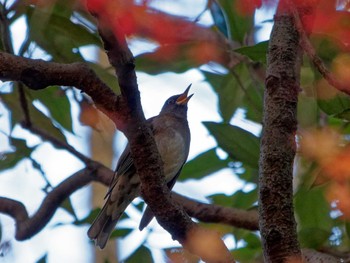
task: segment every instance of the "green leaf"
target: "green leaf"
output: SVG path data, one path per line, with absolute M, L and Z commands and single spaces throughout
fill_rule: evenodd
M 10 142 L 14 149 L 14 150 L 7 152 L 1 153 L 0 155 L 1 159 L 0 166 L 0 170 L 3 171 L 7 169 L 10 169 L 14 167 L 21 161 L 30 156 L 33 150 L 33 148 L 31 148 L 27 147 L 26 142 L 24 139 L 19 139 L 11 137 L 10 138 Z
M 268 48 L 268 41 L 264 41 L 252 46 L 245 46 L 234 50 L 237 52 L 248 57 L 252 60 L 258 62 L 260 62 L 266 64 L 266 56 Z
M 240 105 L 244 96 L 244 92 L 239 85 L 236 78 L 230 73 L 225 75 L 220 75 L 204 71 L 202 72 L 215 91 L 218 95 L 219 101 L 219 107 L 220 113 L 224 121 L 228 122 L 231 118 L 233 114 Z
M 193 48 L 194 43 L 189 44 L 178 44 L 174 45 L 170 44 L 165 46 L 161 46 L 152 52 L 143 53 L 135 57 L 136 66 L 136 70 L 144 72 L 153 75 L 159 74 L 167 72 L 182 73 L 186 71 L 195 67 L 199 67 L 201 64 L 188 56 L 188 51 Z M 174 53 L 173 49 L 175 49 L 176 55 L 172 54 Z M 167 58 L 171 56 L 171 59 Z
M 220 113 L 225 122 L 228 122 L 237 108 L 242 108 L 246 110 L 246 114 L 249 119 L 257 122 L 261 122 L 263 109 L 263 85 L 257 82 L 252 80 L 250 71 L 244 63 L 240 63 L 230 70 L 230 72 L 224 75 L 222 74 L 216 74 L 204 71 L 201 72 L 217 94 L 219 99 L 219 107 Z
M 84 26 L 73 23 L 70 19 L 70 14 L 68 13 L 59 12 L 55 9 L 51 10 L 47 10 L 30 7 L 27 8 L 27 22 L 29 30 L 29 36 L 31 41 L 33 41 L 50 55 L 52 56 L 55 61 L 62 62 L 71 62 L 84 61 L 84 60 L 77 48 L 88 45 L 102 46 L 100 40 L 96 33 L 91 32 L 84 27 Z
M 253 121 L 258 123 L 262 123 L 263 103 L 263 86 L 248 80 L 249 78 L 248 76 L 244 78 L 244 81 L 246 85 L 245 97 L 244 98 L 242 107 L 246 109 L 246 118 Z
M 259 190 L 255 189 L 249 192 L 245 192 L 241 190 L 237 191 L 232 197 L 232 207 L 245 209 L 249 209 L 253 207 L 258 200 L 258 191 Z
M 52 118 L 60 125 L 67 130 L 73 133 L 71 112 L 70 103 L 68 98 L 66 94 L 61 88 L 56 86 L 53 86 L 43 90 L 34 91 L 36 90 L 30 90 L 30 95 L 33 100 L 39 100 L 49 111 Z
M 319 121 L 319 111 L 318 107 L 317 102 L 314 98 L 306 96 L 300 93 L 299 97 L 299 101 L 297 109 L 298 115 L 297 113 L 298 121 L 298 125 L 305 128 L 308 127 L 317 126 L 317 125 Z
M 330 231 L 326 231 L 326 230 L 315 227 L 306 227 L 308 228 L 303 228 L 299 231 L 298 236 L 302 247 L 305 247 L 317 249 L 320 248 L 327 243 L 330 235 Z
M 99 64 L 98 63 L 94 63 L 88 62 L 88 64 L 100 78 L 103 82 L 113 90 L 116 94 L 120 94 L 120 89 L 116 75 L 113 73 L 111 73 L 111 70 L 104 68 Z
M 132 263 L 149 262 L 153 262 L 152 257 L 149 250 L 144 246 L 140 246 L 126 261 L 125 259 L 125 263 Z
M 235 172 L 240 179 L 245 181 L 248 182 L 253 183 L 257 185 L 258 184 L 258 180 L 259 172 L 257 168 L 253 168 L 249 166 L 245 166 L 243 172 L 237 171 L 235 171 Z
M 317 102 L 319 107 L 327 114 L 334 117 L 341 119 L 350 120 L 350 113 L 349 115 L 350 107 L 350 100 L 349 96 L 340 93 L 333 87 L 327 84 L 325 80 L 316 86 L 316 90 L 318 99 Z
M 333 221 L 329 215 L 330 211 L 330 205 L 325 198 L 325 192 L 326 186 L 319 186 L 310 189 L 300 188 L 295 197 L 295 208 L 299 221 L 298 225 L 302 228 L 310 227 L 318 227 L 322 229 L 329 230 L 333 225 Z
M 345 227 L 346 233 L 349 239 L 350 239 L 350 222 L 346 222 L 345 225 Z
M 215 194 L 208 197 L 213 201 L 214 204 L 228 207 L 232 207 L 232 196 L 231 196 L 224 194 Z
M 248 232 L 246 236 L 244 238 L 245 242 L 247 242 L 247 246 L 246 247 L 253 249 L 261 249 L 261 241 L 257 234 L 250 232 Z
M 237 8 L 235 7 L 238 0 L 220 0 L 218 1 L 223 9 L 223 10 L 227 16 L 227 19 L 229 26 L 232 38 L 234 40 L 242 44 L 243 44 L 246 37 L 251 31 L 253 27 L 254 23 L 254 17 L 252 16 L 244 16 L 238 12 Z
M 54 10 L 48 10 L 30 7 L 28 7 L 28 17 L 30 22 L 30 26 L 33 27 L 33 30 L 37 30 L 42 33 L 46 36 L 52 36 L 59 35 L 66 38 L 70 40 L 74 47 L 79 47 L 89 45 L 95 45 L 102 48 L 102 43 L 97 33 L 89 31 L 87 28 L 82 25 L 72 22 L 70 18 L 71 14 L 68 12 L 65 13 L 58 9 Z M 40 21 L 45 23 L 40 24 Z
M 243 248 L 239 248 L 232 251 L 232 254 L 235 259 L 237 262 L 246 263 L 257 262 L 261 262 L 263 261 L 259 260 L 261 256 L 261 247 L 259 250 L 258 248 L 242 247 Z
M 228 167 L 228 162 L 230 162 L 226 160 L 222 160 L 217 156 L 215 148 L 207 151 L 198 155 L 194 158 L 185 164 L 181 173 L 180 178 L 182 180 L 190 178 L 193 179 L 197 179 L 202 178 L 210 174 L 220 170 L 224 168 Z
M 295 210 L 299 228 L 300 242 L 310 247 L 316 248 L 326 242 L 331 234 L 334 223 L 330 215 L 330 206 L 325 198 L 325 194 L 326 186 L 319 186 L 309 189 L 309 190 L 303 187 L 299 189 L 299 190 L 295 196 Z
M 52 120 L 45 115 L 35 107 L 28 101 L 28 109 L 31 120 L 33 126 L 38 128 L 42 130 L 51 136 L 66 143 L 66 139 L 64 135 L 57 127 L 53 125 Z M 20 124 L 24 119 L 23 115 L 23 111 L 19 102 L 19 97 L 17 89 L 15 87 L 14 92 L 7 94 L 0 94 L 0 97 L 5 106 L 11 111 L 11 122 L 13 128 L 15 124 Z
M 254 168 L 258 168 L 259 154 L 259 138 L 255 136 L 251 133 L 239 127 L 228 124 L 223 123 L 207 122 L 202 122 L 214 137 L 218 144 L 218 146 L 228 153 L 232 159 L 242 162 L 244 165 L 248 165 Z
M 252 207 L 257 201 L 258 196 L 257 193 L 257 189 L 255 189 L 247 193 L 241 190 L 240 190 L 236 192 L 231 196 L 230 196 L 223 194 L 217 194 L 210 196 L 214 203 L 218 205 L 237 208 L 246 209 L 252 208 Z
M 350 109 L 350 99 L 347 97 L 343 95 L 337 95 L 331 99 L 327 100 L 318 100 L 318 104 L 321 109 L 326 113 L 329 115 L 340 118 L 349 118 L 348 113 Z M 346 119 L 349 120 L 350 120 L 350 119 Z

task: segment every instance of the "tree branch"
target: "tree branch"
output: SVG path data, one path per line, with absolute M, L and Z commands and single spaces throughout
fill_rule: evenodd
M 279 4 L 269 44 L 265 96 L 264 101 L 264 111 L 259 170 L 259 222 L 264 254 L 265 262 L 301 262 L 301 254 L 297 238 L 296 227 L 293 210 L 293 189 L 292 185 L 293 175 L 293 164 L 296 150 L 295 135 L 297 127 L 297 121 L 296 117 L 299 87 L 300 83 L 300 69 L 302 54 L 299 44 L 300 39 L 299 34 L 294 24 L 294 19 L 287 1 L 283 0 Z
M 197 219 L 200 221 L 208 223 L 218 223 L 230 225 L 236 227 L 254 231 L 258 230 L 258 214 L 256 210 L 246 210 L 222 206 L 213 204 L 209 204 L 203 203 L 193 199 L 186 197 L 172 191 L 172 196 L 176 202 L 182 205 L 188 214 L 188 215 Z
M 55 187 L 51 192 L 49 192 L 36 212 L 30 217 L 25 207 L 21 202 L 0 196 L 0 212 L 9 216 L 15 220 L 16 230 L 15 236 L 17 240 L 25 240 L 31 238 L 39 232 L 46 226 L 62 203 L 66 199 L 76 191 L 87 185 L 93 181 L 96 181 L 108 186 L 113 175 L 113 171 L 97 162 L 92 161 L 92 168 L 85 168 L 75 173 Z M 257 217 L 258 215 L 256 211 L 249 211 L 210 204 L 205 204 L 183 196 L 173 192 L 172 196 L 174 200 L 182 205 L 188 214 L 201 221 L 211 223 L 224 223 L 232 226 L 249 230 L 257 230 L 258 226 Z M 322 253 L 304 248 L 303 255 L 305 262 L 313 262 L 322 259 L 327 262 L 338 262 L 335 257 L 331 257 L 331 253 Z M 337 255 L 337 258 L 346 258 L 347 254 L 342 255 Z
M 92 97 L 98 109 L 107 115 L 117 126 L 121 130 L 123 130 L 126 115 L 125 110 L 124 103 L 121 97 L 116 95 L 86 64 L 82 63 L 63 64 L 61 63 L 49 62 L 38 59 L 29 59 L 9 54 L 4 52 L 0 52 L 0 80 L 5 81 L 19 81 L 23 83 L 31 89 L 38 90 L 54 85 L 67 86 L 74 86 Z
M 203 230 L 197 226 L 185 212 L 182 207 L 173 202 L 170 196 L 170 189 L 166 186 L 162 162 L 150 128 L 146 122 L 142 109 L 136 77 L 135 69 L 134 58 L 126 43 L 124 35 L 115 28 L 111 32 L 110 21 L 97 17 L 99 21 L 99 33 L 103 40 L 105 49 L 111 65 L 115 68 L 116 73 L 123 98 L 125 98 L 129 113 L 126 124 L 125 134 L 128 140 L 136 169 L 141 181 L 141 195 L 150 207 L 160 225 L 164 228 L 178 241 L 187 249 L 192 253 L 198 255 L 204 260 L 210 262 L 234 262 L 228 250 L 218 235 Z M 205 239 L 213 241 L 213 246 L 209 249 L 204 250 L 202 246 L 196 241 L 199 236 L 201 240 Z
M 69 197 L 72 193 L 86 185 L 97 178 L 104 181 L 105 183 L 109 182 L 108 178 L 110 178 L 111 172 L 109 169 L 100 164 L 95 162 L 94 165 L 79 171 L 62 182 L 47 194 L 40 206 L 34 215 L 30 217 L 29 216 L 24 205 L 17 201 L 2 197 L 0 197 L 0 212 L 8 215 L 15 219 L 16 223 L 16 232 L 15 236 L 17 240 L 24 240 L 33 236 L 39 232 L 45 227 L 64 200 Z
M 16 232 L 15 236 L 17 240 L 24 240 L 30 238 L 42 230 L 48 223 L 61 204 L 66 199 L 76 191 L 87 185 L 93 181 L 99 182 L 108 186 L 114 173 L 113 171 L 99 163 L 91 160 L 91 167 L 84 168 L 73 174 L 58 185 L 50 192 L 45 197 L 37 211 L 30 217 L 27 212 L 25 206 L 20 202 L 4 197 L 0 197 L 0 212 L 13 218 L 16 223 Z M 236 227 L 243 228 L 250 230 L 257 230 L 257 215 L 256 211 L 247 211 L 215 205 L 201 203 L 172 192 L 175 201 L 182 205 L 188 214 L 204 222 L 223 223 Z
M 338 80 L 327 67 L 322 60 L 317 54 L 307 35 L 305 31 L 297 9 L 292 7 L 291 9 L 294 17 L 295 25 L 299 32 L 301 41 L 301 45 L 303 49 L 315 67 L 329 84 L 340 91 L 350 95 L 350 89 L 348 84 Z

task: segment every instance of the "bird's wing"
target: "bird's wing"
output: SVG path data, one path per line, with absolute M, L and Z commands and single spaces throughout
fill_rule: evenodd
M 140 232 L 141 231 L 151 222 L 154 217 L 154 215 L 152 211 L 149 206 L 146 206 L 146 208 L 144 212 L 140 221 L 139 228 Z M 177 179 L 179 176 L 181 172 L 183 165 L 178 172 L 174 177 L 174 178 L 170 180 L 167 184 L 168 188 L 171 190 L 175 184 Z
M 118 181 L 118 179 L 121 175 L 125 175 L 129 178 L 132 174 L 136 173 L 136 169 L 133 162 L 133 158 L 131 156 L 130 146 L 128 142 L 125 148 L 118 161 L 116 169 L 113 177 L 112 178 L 110 183 L 109 188 L 105 196 L 105 199 L 110 195 Z M 152 120 L 156 117 L 152 117 L 147 120 L 147 121 L 150 125 L 152 132 L 154 132 L 154 127 L 153 129 Z
M 111 193 L 117 183 L 120 176 L 120 175 L 124 175 L 128 176 L 128 177 L 136 172 L 136 168 L 134 167 L 133 160 L 131 156 L 129 144 L 127 144 L 127 145 L 120 157 L 117 166 L 113 177 L 111 180 L 108 191 L 107 192 L 105 198 L 107 198 Z

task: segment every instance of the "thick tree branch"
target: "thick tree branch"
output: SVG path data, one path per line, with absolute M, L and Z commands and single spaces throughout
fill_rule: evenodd
M 246 210 L 222 206 L 213 204 L 209 204 L 203 203 L 193 199 L 188 198 L 174 192 L 172 192 L 172 196 L 176 202 L 182 205 L 188 214 L 188 215 L 197 219 L 200 221 L 208 223 L 218 223 L 225 224 L 253 231 L 258 230 L 258 214 L 256 210 Z
M 0 52 L 0 80 L 5 81 L 19 81 L 25 84 L 31 89 L 36 90 L 43 89 L 51 85 L 70 86 L 74 86 L 92 97 L 97 107 L 111 119 L 114 121 L 119 129 L 123 130 L 124 118 L 126 115 L 124 111 L 125 109 L 122 99 L 113 92 L 94 72 L 83 63 L 61 64 L 62 63 L 49 62 L 38 59 L 35 60 L 12 55 L 4 52 Z
M 16 232 L 15 236 L 17 240 L 24 240 L 33 236 L 42 230 L 42 228 L 46 226 L 62 202 L 77 190 L 88 184 L 97 177 L 107 182 L 111 172 L 109 169 L 95 162 L 94 165 L 79 171 L 62 182 L 51 191 L 47 195 L 34 215 L 30 217 L 29 216 L 23 204 L 17 201 L 2 197 L 0 199 L 0 212 L 8 215 L 15 219 L 16 223 Z
M 69 198 L 71 194 L 94 181 L 101 183 L 108 187 L 114 172 L 100 163 L 90 160 L 91 166 L 80 170 L 63 181 L 49 192 L 36 212 L 31 216 L 29 216 L 25 207 L 22 203 L 5 197 L 0 197 L 0 212 L 13 218 L 16 223 L 16 232 L 15 236 L 17 240 L 24 240 L 30 238 L 42 230 L 48 223 L 56 211 L 65 199 Z M 257 230 L 257 215 L 256 211 L 247 211 L 198 202 L 175 193 L 172 193 L 174 200 L 183 206 L 187 213 L 201 221 L 205 222 L 222 223 L 250 230 Z
M 297 238 L 296 227 L 293 210 L 293 189 L 292 185 L 293 175 L 293 164 L 296 150 L 295 135 L 297 127 L 297 121 L 296 117 L 299 87 L 300 83 L 299 77 L 302 54 L 299 44 L 301 39 L 294 23 L 294 19 L 287 1 L 280 1 L 269 43 L 266 84 L 264 103 L 263 129 L 261 143 L 259 178 L 259 222 L 264 254 L 265 262 L 301 262 L 301 254 Z

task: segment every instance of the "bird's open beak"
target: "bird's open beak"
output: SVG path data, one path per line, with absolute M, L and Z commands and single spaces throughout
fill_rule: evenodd
M 176 99 L 176 104 L 180 105 L 184 105 L 187 104 L 190 99 L 194 94 L 192 94 L 189 96 L 187 96 L 189 91 L 192 84 L 190 84 L 184 92 L 184 94 L 183 92 L 177 100 Z

